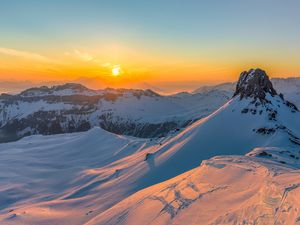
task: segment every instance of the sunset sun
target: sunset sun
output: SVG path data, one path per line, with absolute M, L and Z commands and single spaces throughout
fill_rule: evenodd
M 112 69 L 112 75 L 115 76 L 119 76 L 120 74 L 120 67 L 118 66 L 113 68 Z

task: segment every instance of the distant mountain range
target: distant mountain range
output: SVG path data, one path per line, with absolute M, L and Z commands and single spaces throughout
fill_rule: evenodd
M 1 94 L 0 99 L 0 142 L 14 141 L 24 136 L 35 134 L 54 134 L 84 131 L 88 130 L 95 126 L 99 126 L 106 130 L 118 134 L 122 134 L 145 138 L 165 136 L 171 132 L 176 132 L 180 129 L 207 115 L 218 108 L 229 99 L 228 95 L 222 91 L 215 90 L 209 93 L 189 94 L 180 94 L 168 96 L 162 96 L 150 90 L 116 89 L 92 90 L 85 87 L 79 84 L 66 84 L 61 86 L 32 88 L 15 95 Z
M 147 138 L 152 137 L 161 137 L 177 131 L 202 118 L 208 115 L 217 109 L 232 97 L 235 89 L 236 83 L 226 83 L 213 86 L 205 86 L 198 89 L 191 93 L 184 92 L 168 96 L 160 95 L 150 90 L 122 89 L 114 89 L 92 90 L 85 87 L 79 84 L 67 83 L 68 84 L 49 87 L 44 86 L 28 89 L 16 95 L 2 94 L 0 98 L 0 142 L 14 141 L 22 137 L 34 134 L 54 134 L 85 131 L 90 129 L 95 126 L 99 126 L 106 130 L 117 134 L 121 134 Z M 298 105 L 300 105 L 300 78 L 291 78 L 283 79 L 273 78 L 274 87 L 288 99 Z

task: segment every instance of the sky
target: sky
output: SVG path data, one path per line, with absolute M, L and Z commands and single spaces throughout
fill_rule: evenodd
M 296 0 L 228 0 L 224 1 L 212 0 L 108 0 L 1 0 L 0 15 L 0 92 L 4 85 L 8 89 L 36 84 L 52 84 L 56 82 L 80 82 L 93 88 L 116 87 L 151 88 L 164 91 L 190 90 L 204 84 L 211 84 L 236 80 L 241 71 L 259 67 L 267 71 L 271 77 L 289 77 L 300 76 L 300 28 L 300 2 Z

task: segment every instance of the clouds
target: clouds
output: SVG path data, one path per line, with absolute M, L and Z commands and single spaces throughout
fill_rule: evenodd
M 29 60 L 31 60 L 46 63 L 57 63 L 56 60 L 50 58 L 46 56 L 33 52 L 18 50 L 9 48 L 1 47 L 0 48 L 0 54 L 13 57 L 17 57 Z M 90 62 L 99 63 L 97 59 L 89 53 L 76 49 L 73 50 L 69 52 L 65 52 L 66 57 L 67 56 L 71 56 L 84 62 Z
M 100 64 L 99 60 L 91 54 L 85 51 L 84 51 L 77 49 L 73 49 L 73 50 L 66 52 L 65 53 L 66 56 L 70 56 L 84 62 L 90 62 L 98 64 Z
M 77 49 L 75 49 L 71 52 L 73 53 L 67 53 L 67 55 L 72 55 L 81 60 L 85 62 L 92 62 L 96 60 L 92 55 L 86 52 L 81 51 Z
M 114 64 L 110 62 L 101 61 L 100 59 L 85 51 L 80 50 L 76 49 L 73 49 L 73 50 L 66 52 L 65 53 L 66 56 L 75 58 L 77 60 L 81 61 L 85 63 L 90 63 L 95 65 L 98 67 L 98 71 L 99 69 L 103 69 L 104 74 L 103 72 L 102 76 L 108 73 L 111 75 L 112 70 L 118 68 L 122 74 L 123 73 L 125 72 L 121 69 L 121 65 L 119 64 Z
M 32 52 L 22 51 L 8 48 L 0 47 L 0 54 L 14 57 L 18 57 L 30 60 L 32 60 L 47 63 L 52 63 L 55 61 L 45 56 Z
M 73 50 L 66 52 L 65 53 L 66 56 L 75 58 L 76 59 L 84 62 L 88 62 L 97 64 L 99 66 L 106 68 L 112 68 L 114 65 L 112 63 L 108 62 L 103 62 L 93 55 L 92 54 L 82 50 L 77 49 L 73 49 Z
M 103 67 L 107 67 L 111 68 L 112 67 L 111 63 L 107 62 L 106 63 L 102 63 L 101 66 Z

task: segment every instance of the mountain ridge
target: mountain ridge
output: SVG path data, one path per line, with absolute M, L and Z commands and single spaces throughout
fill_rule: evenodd
M 199 119 L 205 116 L 223 104 L 223 102 L 230 98 L 222 94 L 202 95 L 202 94 L 183 96 L 162 96 L 150 90 L 118 89 L 91 90 L 77 84 L 67 84 L 60 86 L 47 87 L 28 89 L 16 95 L 1 94 L 0 99 L 0 134 L 0 142 L 12 141 L 28 135 L 37 134 L 52 134 L 85 131 L 95 126 L 99 126 L 114 133 L 147 138 L 165 136 L 169 133 L 178 130 Z
M 52 134 L 85 131 L 95 126 L 99 126 L 113 133 L 122 134 L 146 138 L 150 137 L 154 138 L 168 135 L 170 133 L 175 132 L 208 115 L 222 105 L 231 98 L 234 93 L 234 85 L 228 83 L 202 89 L 200 93 L 196 94 L 184 93 L 167 96 L 160 95 L 150 90 L 122 89 L 107 89 L 95 90 L 89 89 L 79 84 L 70 83 L 63 85 L 58 85 L 50 87 L 32 88 L 15 95 L 3 94 L 0 97 L 0 142 L 14 141 L 24 136 L 35 134 Z M 284 95 L 286 99 L 292 99 L 299 107 L 300 101 L 300 95 L 297 80 L 281 79 L 273 78 L 277 86 Z M 286 88 L 287 85 L 293 88 Z M 33 128 L 32 124 L 37 124 Z

